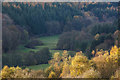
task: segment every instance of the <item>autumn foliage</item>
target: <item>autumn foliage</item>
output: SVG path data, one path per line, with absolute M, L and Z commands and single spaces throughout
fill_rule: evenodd
M 49 61 L 50 66 L 45 70 L 44 71 L 40 70 L 38 71 L 34 71 L 27 69 L 22 69 L 19 67 L 12 67 L 4 66 L 4 67 L 1 72 L 2 74 L 2 78 L 33 78 L 37 77 L 42 78 L 40 77 L 57 78 L 108 78 L 112 80 L 112 79 L 117 78 L 120 76 L 120 69 L 118 65 L 118 64 L 120 60 L 119 55 L 120 57 L 120 48 L 116 47 L 118 46 L 113 46 L 110 51 L 106 51 L 102 50 L 92 51 L 92 53 L 90 53 L 94 55 L 94 57 L 90 60 L 85 56 L 83 55 L 82 51 L 75 53 L 77 54 L 73 57 L 70 56 L 66 50 L 64 52 L 63 50 L 62 57 L 58 52 L 54 54 L 53 58 Z

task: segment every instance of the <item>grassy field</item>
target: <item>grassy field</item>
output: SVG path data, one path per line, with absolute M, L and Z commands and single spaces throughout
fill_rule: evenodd
M 39 65 L 35 65 L 26 67 L 33 70 L 40 70 L 38 69 L 45 70 L 48 66 L 49 68 L 49 64 L 43 64 Z
M 61 56 L 63 51 L 64 50 L 55 50 L 59 37 L 59 35 L 54 35 L 56 36 L 48 36 L 37 38 L 37 39 L 42 41 L 44 44 L 45 45 L 40 46 L 36 46 L 36 48 L 35 49 L 25 48 L 24 45 L 18 46 L 20 47 L 16 50 L 16 54 L 17 52 L 22 53 L 29 53 L 31 51 L 35 51 L 35 52 L 40 50 L 45 47 L 48 47 L 50 51 L 50 52 L 53 56 L 55 52 L 59 52 Z M 35 70 L 43 69 L 43 70 L 49 66 L 49 64 L 40 64 L 42 65 L 38 65 L 28 66 L 27 68 Z M 74 54 L 76 52 L 72 51 L 68 51 L 68 53 L 70 53 Z
M 45 44 L 42 46 L 38 46 L 41 47 L 48 47 L 50 49 L 55 49 L 56 47 L 57 41 L 58 43 L 59 35 L 54 35 L 56 36 L 52 36 L 42 37 L 38 39 L 40 40 Z
M 54 35 L 56 36 L 49 36 L 37 38 L 37 39 L 42 41 L 44 44 L 45 45 L 40 46 L 36 46 L 36 48 L 34 49 L 32 49 L 24 47 L 24 45 L 19 46 L 17 50 L 16 49 L 15 53 L 19 52 L 20 53 L 29 53 L 31 51 L 35 51 L 35 52 L 40 50 L 45 47 L 48 47 L 52 53 L 52 50 L 56 48 L 56 45 L 58 41 L 59 37 L 59 35 Z M 54 51 L 53 50 L 53 52 L 54 52 Z
M 52 50 L 56 48 L 56 45 L 58 41 L 59 37 L 59 35 L 54 35 L 56 36 L 49 36 L 37 38 L 39 40 L 40 40 L 45 44 L 41 46 L 36 46 L 36 49 L 25 48 L 24 45 L 19 46 L 19 48 L 14 52 L 18 53 L 16 52 L 23 53 L 29 53 L 31 51 L 35 51 L 35 52 L 40 50 L 45 47 L 48 47 L 49 48 L 51 53 L 52 53 L 52 56 L 55 52 L 59 52 L 62 53 L 62 51 L 60 50 Z M 42 69 L 43 70 L 47 68 L 48 66 L 49 68 L 49 64 L 43 64 L 39 65 L 28 66 L 26 67 L 30 69 L 37 70 Z

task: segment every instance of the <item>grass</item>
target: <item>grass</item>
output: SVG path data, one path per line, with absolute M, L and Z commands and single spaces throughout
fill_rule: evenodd
M 59 35 L 54 35 L 56 36 L 47 36 L 38 38 L 36 39 L 40 40 L 45 44 L 41 46 L 36 46 L 36 48 L 35 49 L 25 48 L 24 45 L 19 46 L 19 48 L 14 52 L 18 53 L 16 52 L 23 53 L 29 53 L 30 51 L 34 51 L 35 52 L 40 50 L 45 47 L 48 47 L 50 51 L 50 52 L 53 56 L 55 52 L 59 52 L 61 56 L 63 51 L 64 50 L 55 50 L 57 43 L 59 39 Z M 43 70 L 47 68 L 48 66 L 49 68 L 49 64 L 42 64 L 38 65 L 28 66 L 26 68 L 32 69 L 33 70 L 37 70 L 42 69 Z M 68 51 L 68 53 L 72 53 L 73 56 L 75 52 L 73 51 Z
M 39 69 L 44 70 L 48 67 L 49 67 L 49 64 L 43 64 L 39 65 L 35 65 L 26 67 L 29 69 L 36 70 L 41 70 Z
M 48 47 L 50 49 L 55 49 L 56 47 L 57 41 L 58 43 L 59 35 L 54 35 L 56 36 L 52 36 L 42 37 L 38 39 L 40 40 L 45 44 L 43 46 L 39 46 L 39 48 L 42 47 Z
M 29 53 L 31 51 L 35 51 L 35 52 L 40 50 L 45 47 L 48 47 L 52 53 L 52 51 L 51 50 L 56 48 L 56 45 L 58 41 L 59 37 L 59 35 L 54 35 L 56 36 L 48 36 L 37 38 L 37 39 L 42 41 L 44 44 L 45 45 L 40 46 L 36 46 L 36 48 L 34 49 L 32 49 L 24 47 L 24 45 L 19 46 L 17 50 L 16 49 L 15 53 L 19 53 L 17 52 L 22 53 Z
M 34 51 L 35 52 L 40 50 L 45 47 L 48 47 L 50 51 L 52 54 L 53 56 L 55 52 L 59 52 L 62 53 L 62 51 L 60 50 L 54 50 L 56 47 L 57 41 L 58 43 L 59 35 L 54 35 L 56 36 L 48 36 L 37 38 L 39 40 L 43 42 L 45 44 L 41 46 L 36 46 L 36 48 L 35 49 L 25 48 L 24 45 L 19 46 L 17 50 L 16 49 L 15 53 L 19 53 L 17 52 L 22 53 L 29 53 L 30 51 Z M 33 70 L 37 70 L 42 69 L 43 70 L 47 68 L 48 66 L 49 68 L 49 64 L 40 64 L 42 65 L 37 65 L 29 66 L 25 67 Z

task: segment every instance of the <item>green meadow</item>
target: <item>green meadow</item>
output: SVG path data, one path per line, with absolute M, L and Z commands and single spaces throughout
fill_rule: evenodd
M 40 70 L 38 69 L 44 70 L 49 67 L 49 64 L 43 64 L 39 65 L 35 65 L 26 67 L 33 70 Z
M 54 53 L 59 52 L 61 56 L 63 51 L 64 50 L 55 50 L 57 43 L 59 39 L 59 35 L 54 35 L 56 36 L 48 36 L 37 38 L 37 39 L 42 41 L 44 45 L 40 46 L 36 46 L 36 48 L 34 49 L 32 49 L 24 47 L 24 45 L 19 46 L 17 50 L 16 49 L 15 53 L 19 53 L 17 52 L 22 53 L 29 53 L 31 51 L 37 52 L 38 51 L 45 47 L 48 47 L 50 52 L 52 55 L 53 57 Z M 34 65 L 25 67 L 31 69 L 36 70 L 43 69 L 43 70 L 47 68 L 48 66 L 49 68 L 49 64 L 42 64 L 38 65 Z M 73 53 L 72 54 L 72 55 L 76 52 L 73 51 L 68 51 L 69 54 Z
M 45 47 L 48 47 L 49 48 L 51 53 L 54 52 L 59 51 L 61 50 L 54 50 L 56 47 L 57 41 L 58 43 L 59 35 L 54 35 L 56 36 L 48 36 L 37 38 L 37 39 L 42 41 L 44 44 L 45 45 L 40 46 L 36 46 L 36 48 L 34 49 L 32 49 L 24 47 L 24 45 L 19 46 L 17 50 L 14 52 L 18 53 L 16 52 L 23 53 L 29 53 L 31 51 L 35 51 L 35 52 L 40 50 Z

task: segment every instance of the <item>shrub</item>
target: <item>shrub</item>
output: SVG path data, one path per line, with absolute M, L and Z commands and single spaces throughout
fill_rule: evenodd
M 8 66 L 4 66 L 4 67 L 1 72 L 2 77 L 3 79 L 10 78 L 29 78 L 30 76 L 30 74 L 28 70 L 26 69 L 23 70 L 19 67 L 11 67 L 9 68 Z
M 54 73 L 56 72 L 51 71 L 48 77 L 49 78 L 57 78 L 56 74 Z
M 70 60 L 70 57 L 68 57 L 68 54 L 66 50 L 64 50 L 62 54 L 62 55 L 61 57 L 59 52 L 58 52 L 54 54 L 53 59 L 49 61 L 50 62 L 48 63 L 52 65 L 47 69 L 46 70 L 46 75 L 50 74 L 50 71 L 54 71 L 54 73 L 55 73 L 57 77 L 63 77 L 64 75 L 65 74 L 66 74 L 64 70 L 67 69 L 64 67 L 66 67 L 64 63 L 68 62 L 69 64 Z
M 38 51 L 34 54 L 34 56 L 37 62 L 37 64 L 44 64 L 48 63 L 48 62 L 51 58 L 51 53 L 49 52 L 49 48 L 45 47 L 47 48 L 43 48 L 42 50 Z
M 92 54 L 95 56 L 90 60 L 85 56 L 83 55 L 82 51 L 75 53 L 77 54 L 73 57 L 72 57 L 68 55 L 66 50 L 64 51 L 63 52 L 62 56 L 60 56 L 60 53 L 55 53 L 52 60 L 50 60 L 49 65 L 50 63 L 50 67 L 49 67 L 44 71 L 41 70 L 37 71 L 36 71 L 25 69 L 22 70 L 21 68 L 17 67 L 11 67 L 5 66 L 2 70 L 3 74 L 2 75 L 3 78 L 16 78 L 14 77 L 21 78 L 39 78 L 43 77 L 54 78 L 92 78 L 90 79 L 97 78 L 104 78 L 111 79 L 111 80 L 115 78 L 119 77 L 119 68 L 118 64 L 120 60 L 119 55 L 120 57 L 120 47 L 119 50 L 117 46 L 113 46 L 110 51 L 103 51 L 105 50 L 96 51 L 96 53 L 93 49 Z
M 64 77 L 63 78 L 69 75 L 70 73 L 70 66 L 69 68 L 70 65 L 66 62 L 65 61 L 62 69 L 62 74 L 61 72 L 60 77 Z
M 50 66 L 46 69 L 45 70 L 45 77 L 48 77 L 50 72 L 53 71 L 53 67 L 51 66 Z
M 31 78 L 44 78 L 45 76 L 45 72 L 43 70 L 39 70 L 35 71 L 36 70 L 32 70 L 30 71 L 31 75 Z
M 113 75 L 115 71 L 118 67 L 119 56 L 118 58 L 118 56 L 119 54 L 117 46 L 116 46 L 112 47 L 112 49 L 110 50 L 110 54 L 108 51 L 102 51 L 104 50 L 98 51 L 96 53 L 96 58 L 95 56 L 92 60 L 95 62 L 96 66 L 96 70 L 98 70 L 101 74 L 102 78 L 108 78 L 112 75 Z
M 32 40 L 25 45 L 25 47 L 34 49 L 36 47 L 34 46 L 39 46 L 43 45 L 42 41 L 34 39 Z
M 112 75 L 110 80 L 118 79 L 119 80 L 120 78 L 120 68 L 118 68 L 115 73 L 116 74 Z
M 87 71 L 83 73 L 82 78 L 101 78 L 101 76 L 100 72 L 97 71 L 92 68 L 93 69 L 87 70 Z
M 71 76 L 75 77 L 81 75 L 82 74 L 91 67 L 89 63 L 89 61 L 86 56 L 84 56 L 80 53 L 76 53 L 76 54 L 72 59 L 72 61 L 70 67 L 70 72 Z
M 15 78 L 43 78 L 44 76 L 44 72 L 41 70 L 36 71 L 27 69 L 21 69 L 21 68 L 17 66 L 18 67 L 12 67 L 4 66 L 4 67 L 1 72 L 1 75 L 2 79 Z

